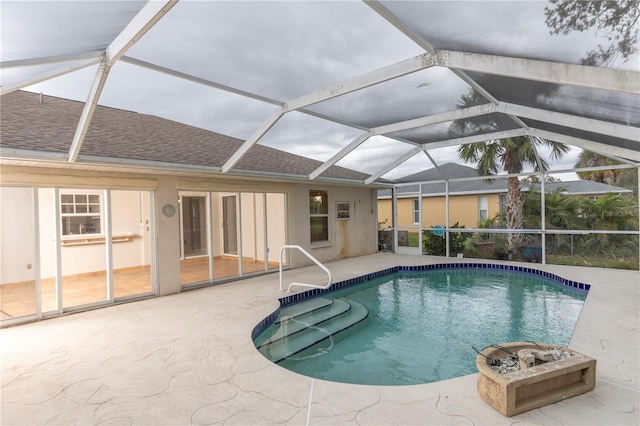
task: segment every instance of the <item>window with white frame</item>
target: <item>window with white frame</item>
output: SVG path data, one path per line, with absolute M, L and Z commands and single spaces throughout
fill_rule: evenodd
M 506 208 L 507 196 L 504 194 L 500 194 L 499 197 L 499 212 L 502 213 L 506 212 Z
M 60 193 L 60 200 L 61 232 L 63 236 L 67 236 L 91 234 L 102 234 L 102 197 L 100 193 L 82 192 L 74 192 L 72 193 Z
M 479 198 L 478 196 L 479 212 L 479 222 L 483 222 L 488 219 L 488 197 L 486 196 L 480 196 Z
M 310 243 L 327 242 L 329 239 L 328 220 L 329 216 L 328 211 L 328 191 L 322 190 L 309 190 L 310 232 Z
M 419 224 L 420 222 L 420 210 L 419 199 L 414 199 L 413 202 L 413 214 L 414 224 Z

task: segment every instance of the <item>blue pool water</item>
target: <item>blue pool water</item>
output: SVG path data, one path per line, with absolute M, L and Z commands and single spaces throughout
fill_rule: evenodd
M 567 346 L 587 294 L 570 290 L 549 279 L 525 273 L 476 269 L 441 269 L 421 272 L 397 272 L 340 290 L 329 292 L 307 302 L 301 302 L 282 310 L 280 316 L 289 315 L 297 309 L 304 309 L 304 303 L 332 303 L 333 309 L 343 311 L 337 307 L 345 301 L 356 307 L 362 305 L 368 312 L 366 318 L 336 334 L 329 335 L 330 323 L 348 315 L 343 313 L 331 320 L 312 325 L 313 333 L 324 336 L 318 343 L 282 359 L 273 358 L 276 349 L 265 351 L 264 342 L 271 336 L 293 330 L 293 325 L 282 322 L 269 327 L 254 340 L 268 358 L 276 360 L 281 366 L 304 375 L 331 381 L 375 385 L 407 385 L 434 382 L 476 372 L 474 347 L 480 350 L 488 345 L 514 341 L 533 341 Z M 295 346 L 286 338 L 279 339 L 285 349 Z M 297 340 L 304 333 L 295 333 Z

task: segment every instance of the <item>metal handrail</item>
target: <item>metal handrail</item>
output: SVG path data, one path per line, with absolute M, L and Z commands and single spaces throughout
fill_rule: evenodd
M 319 261 L 309 253 L 305 249 L 298 245 L 285 245 L 280 248 L 279 258 L 280 290 L 283 291 L 283 253 L 285 249 L 289 249 L 294 248 L 300 250 L 304 254 L 311 260 L 328 274 L 328 282 L 325 286 L 305 283 L 292 282 L 287 289 L 288 293 L 291 291 L 291 287 L 295 285 L 300 286 L 323 289 L 326 289 L 330 287 L 332 283 L 332 276 L 330 270 L 327 268 Z

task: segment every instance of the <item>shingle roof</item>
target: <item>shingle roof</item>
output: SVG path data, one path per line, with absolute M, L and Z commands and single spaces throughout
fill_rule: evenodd
M 479 176 L 476 170 L 470 167 L 453 163 L 446 163 L 439 166 L 438 169 L 434 168 L 415 173 L 396 180 L 395 183 L 402 183 L 419 182 L 435 180 L 454 179 Z
M 422 195 L 427 196 L 439 196 L 444 195 L 446 190 L 444 182 L 427 183 L 431 180 L 456 179 L 480 176 L 476 170 L 470 167 L 453 163 L 447 163 L 439 166 L 441 173 L 435 169 L 431 169 L 413 174 L 396 181 L 396 183 L 411 182 L 428 182 L 422 186 Z M 579 180 L 577 181 L 551 182 L 545 183 L 545 189 L 547 193 L 559 190 L 565 192 L 569 195 L 586 195 L 605 194 L 609 192 L 620 193 L 632 193 L 628 189 L 587 180 Z M 508 187 L 506 178 L 496 178 L 489 181 L 484 179 L 463 181 L 453 181 L 449 183 L 449 194 L 475 193 L 506 193 Z M 398 196 L 414 194 L 418 191 L 418 184 L 397 187 Z M 391 190 L 379 190 L 377 195 L 381 198 L 387 198 L 391 196 Z M 528 191 L 530 187 L 522 182 L 521 191 Z M 539 190 L 539 185 L 535 185 L 533 190 Z
M 239 139 L 154 116 L 102 106 L 98 106 L 88 130 L 80 155 L 163 162 L 200 166 L 221 167 L 244 142 Z M 41 104 L 39 94 L 17 91 L 0 96 L 0 144 L 4 147 L 59 153 L 68 153 L 84 104 L 80 102 L 45 95 Z M 322 164 L 318 161 L 257 144 L 236 165 L 234 171 L 264 172 L 306 176 Z M 334 166 L 323 173 L 323 177 L 363 181 L 369 175 L 340 167 Z
M 551 182 L 545 183 L 545 191 L 548 192 L 560 191 L 562 192 L 566 191 L 568 195 L 593 194 L 602 194 L 610 192 L 617 193 L 630 193 L 634 192 L 628 189 L 588 180 L 577 180 L 579 181 L 557 182 Z M 534 185 L 535 191 L 539 190 L 539 185 Z

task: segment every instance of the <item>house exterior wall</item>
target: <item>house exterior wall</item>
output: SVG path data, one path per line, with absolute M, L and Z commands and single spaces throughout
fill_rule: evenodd
M 273 247 L 277 248 L 281 247 L 287 243 L 287 209 L 286 198 L 284 194 L 276 193 L 268 193 L 266 198 L 267 206 L 267 210 L 270 214 L 273 213 L 274 218 L 269 218 L 267 225 L 267 235 L 268 247 Z M 267 262 L 279 262 L 279 249 L 270 249 L 267 258 Z M 265 256 L 261 252 L 262 248 L 260 246 L 258 256 Z M 262 227 L 259 231 L 262 232 Z M 260 222 L 260 228 L 262 225 Z
M 451 227 L 458 222 L 468 228 L 477 228 L 479 219 L 479 197 L 486 196 L 488 203 L 488 217 L 492 219 L 499 211 L 500 207 L 499 194 L 469 194 L 465 195 L 449 195 L 449 223 Z M 444 225 L 446 221 L 446 196 L 424 197 L 422 201 L 422 227 L 432 227 L 436 225 Z M 398 219 L 398 226 L 409 226 L 414 225 L 413 216 L 413 202 L 416 198 L 401 198 L 397 199 Z M 378 204 L 378 222 L 384 222 L 386 218 L 390 227 L 392 223 L 391 219 L 392 199 L 379 199 Z
M 154 192 L 153 214 L 155 225 L 158 294 L 165 295 L 181 291 L 180 264 L 180 226 L 178 210 L 179 191 L 256 192 L 283 193 L 287 195 L 288 219 L 288 243 L 300 245 L 322 262 L 375 253 L 377 249 L 376 223 L 377 217 L 376 191 L 369 188 L 334 184 L 316 184 L 270 181 L 251 179 L 201 176 L 192 177 L 125 172 L 95 171 L 60 168 L 3 166 L 2 185 L 23 187 L 111 189 L 116 203 L 118 197 L 126 197 L 127 193 L 113 191 L 129 189 Z M 310 244 L 309 189 L 328 191 L 329 213 L 329 241 L 325 243 Z M 45 221 L 51 228 L 54 223 L 52 197 L 47 208 L 45 199 L 40 207 L 41 229 Z M 350 218 L 346 220 L 336 220 L 336 201 L 348 202 L 350 206 Z M 305 257 L 293 251 L 288 266 L 295 267 L 313 264 Z M 92 257 L 97 255 L 92 251 L 104 249 L 103 245 L 74 247 L 74 257 L 89 255 L 87 250 L 82 251 L 79 247 L 90 247 Z M 48 246 L 46 241 L 41 241 L 41 257 L 46 256 L 52 259 L 56 245 Z M 269 260 L 277 260 L 279 248 L 285 242 L 271 236 L 269 245 L 278 244 L 277 250 L 271 249 Z M 285 234 L 286 223 L 267 224 L 268 232 Z M 164 215 L 161 209 L 169 203 L 177 210 L 171 218 Z M 2 258 L 3 264 L 11 261 L 12 256 L 3 251 Z M 131 223 L 120 229 L 113 229 L 114 234 L 121 231 L 130 232 Z M 99 254 L 97 262 L 104 262 L 105 254 Z M 140 256 L 144 256 L 144 250 L 133 249 Z M 263 227 L 257 227 L 255 231 L 263 235 Z M 256 253 L 260 257 L 264 257 L 264 253 Z M 47 189 L 42 191 L 49 193 L 54 192 Z M 274 205 L 278 204 L 275 196 Z M 140 205 L 136 199 L 134 204 Z
M 378 212 L 378 223 L 380 228 L 385 228 L 393 226 L 393 210 L 392 199 L 379 199 L 377 204 Z
M 377 209 L 376 191 L 369 188 L 340 186 L 323 184 L 300 184 L 293 187 L 290 196 L 290 239 L 289 244 L 299 245 L 323 263 L 333 260 L 370 254 L 377 252 L 377 237 L 376 233 Z M 328 190 L 328 204 L 329 242 L 311 244 L 310 237 L 309 204 L 309 190 Z M 350 218 L 346 220 L 337 220 L 336 215 L 336 202 L 350 202 Z M 313 264 L 304 255 L 296 251 L 292 251 L 290 260 L 293 267 Z
M 409 226 L 414 225 L 414 202 L 415 198 L 402 198 L 397 200 L 397 208 L 398 224 L 402 226 Z

